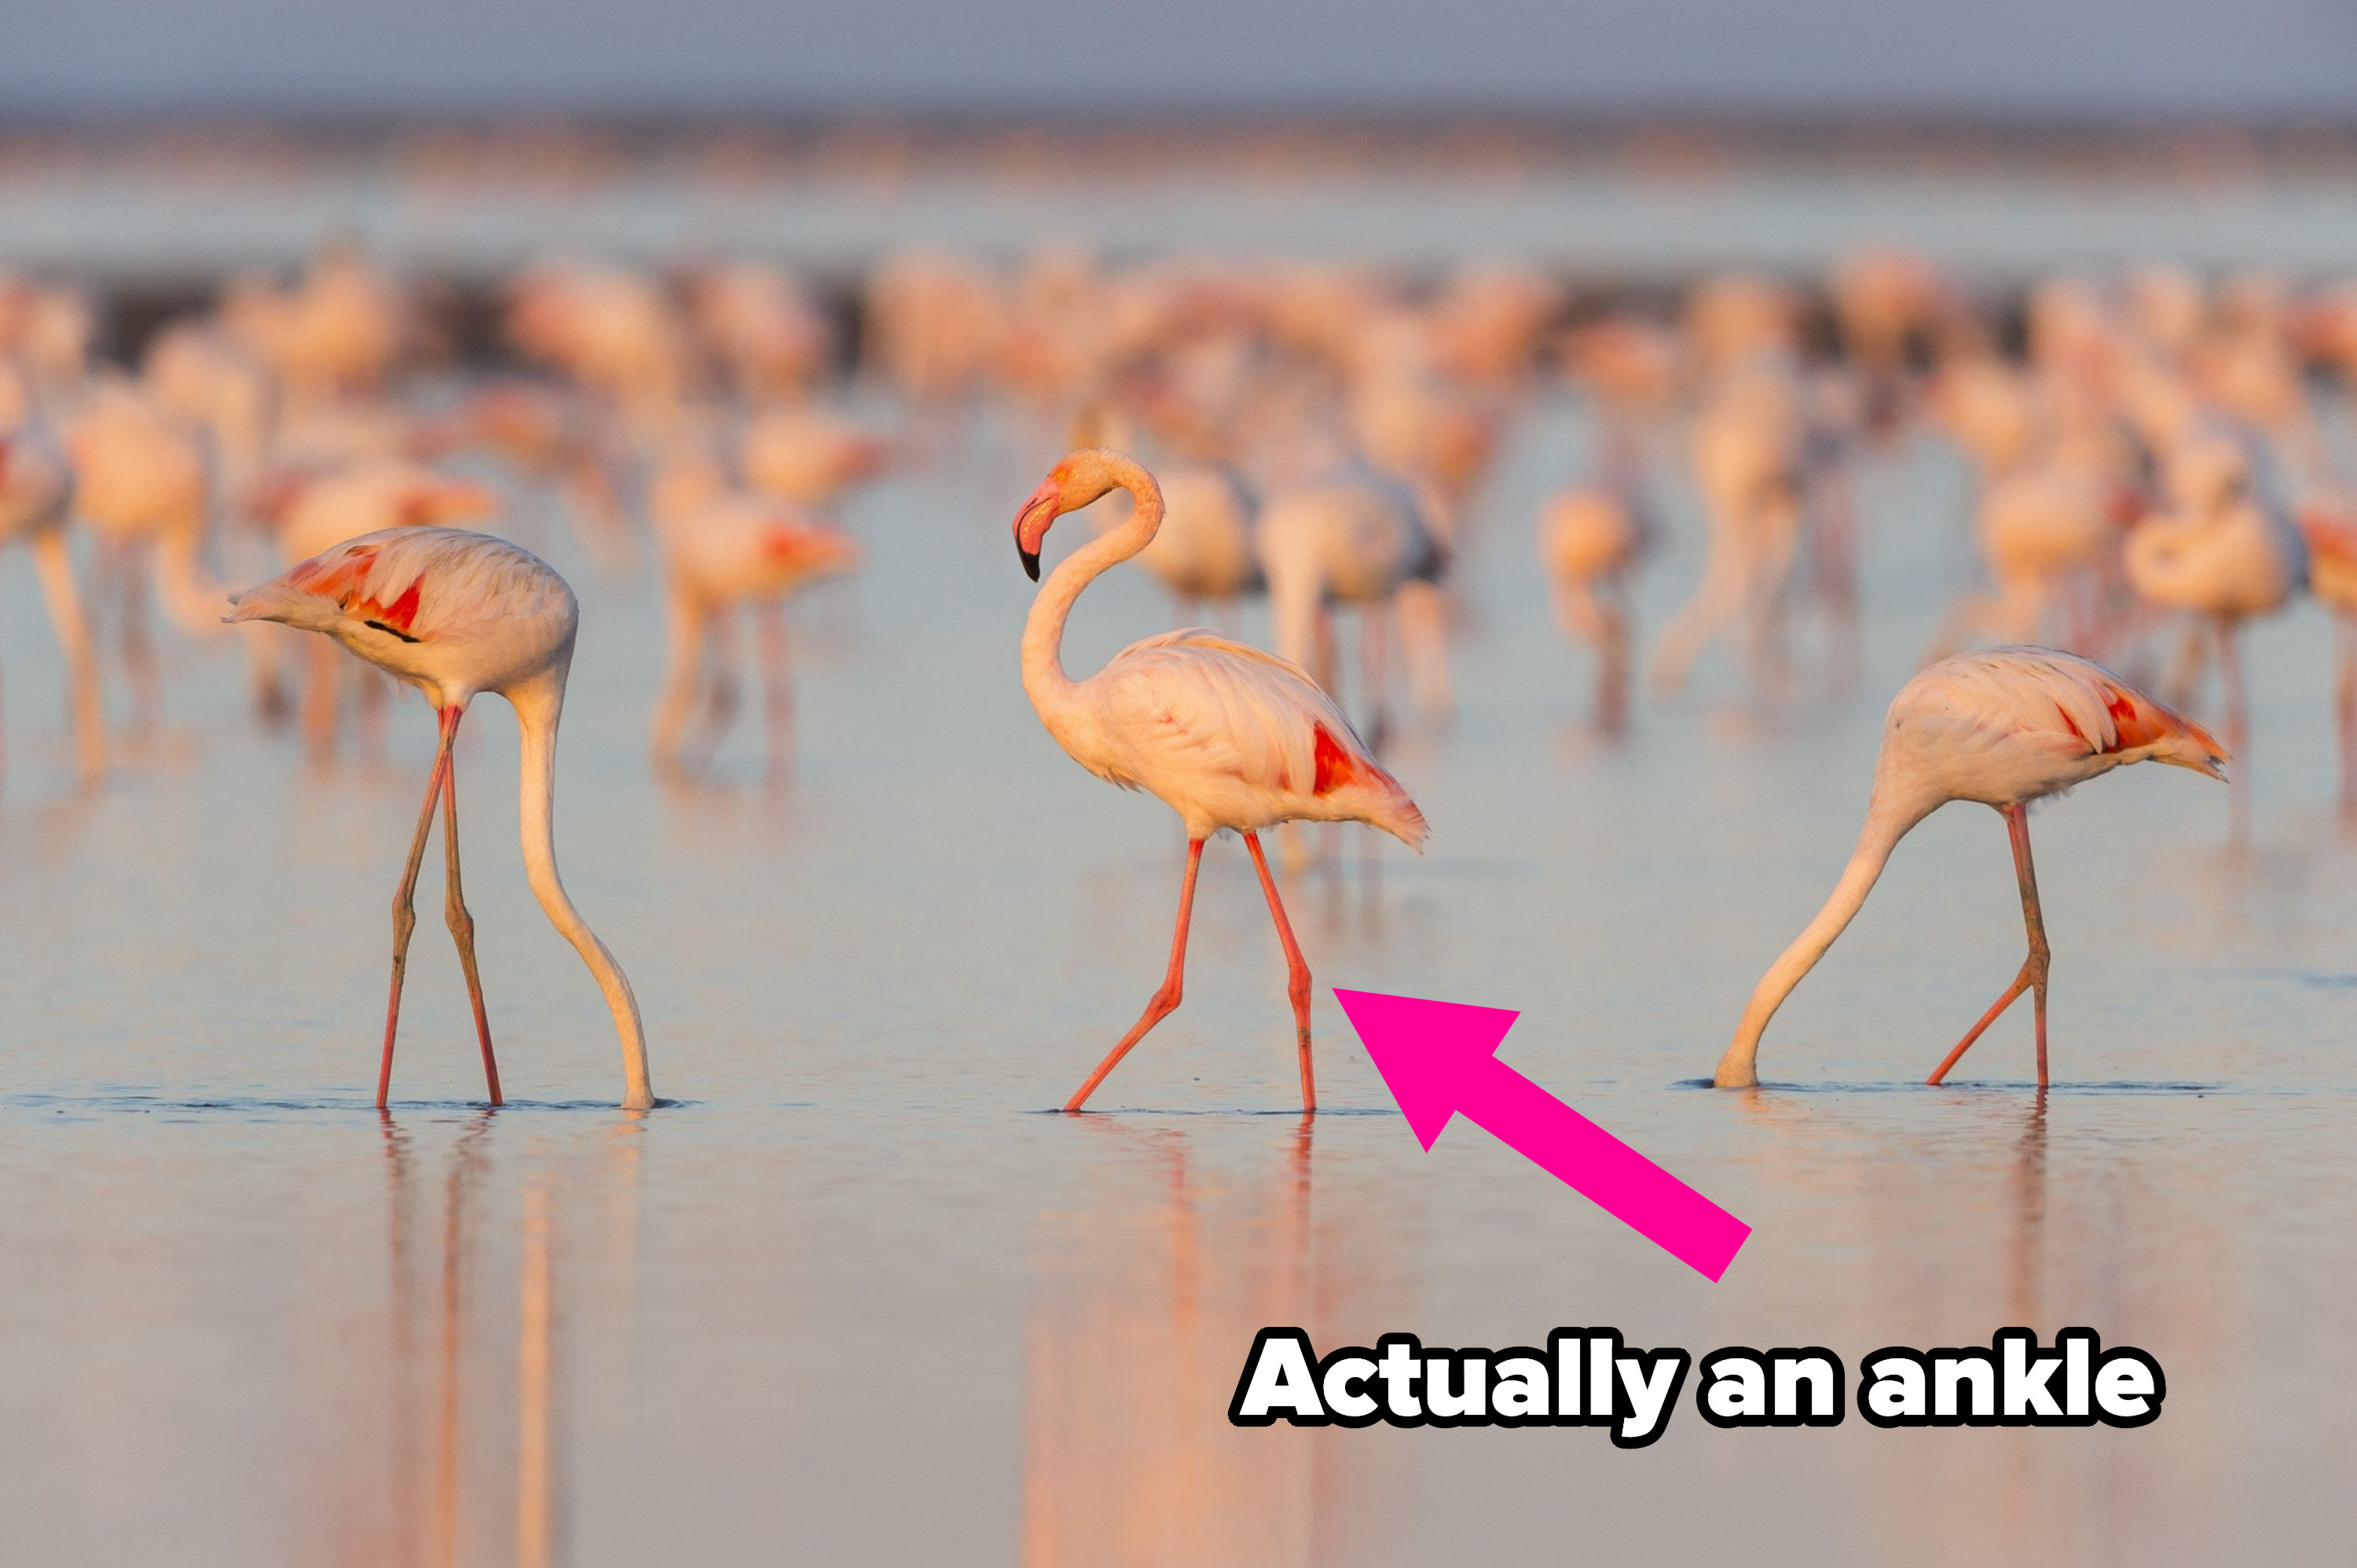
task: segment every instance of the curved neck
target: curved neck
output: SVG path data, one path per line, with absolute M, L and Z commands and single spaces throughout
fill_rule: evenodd
M 1756 987 L 1737 1032 L 1716 1070 L 1713 1082 L 1718 1087 L 1749 1087 L 1757 1084 L 1756 1056 L 1763 1031 L 1783 1001 L 1824 954 L 1861 908 L 1899 840 L 1940 802 L 1899 797 L 1878 781 L 1857 848 L 1830 897 L 1815 917 L 1770 967 Z
M 634 994 L 619 965 L 574 906 L 561 882 L 555 860 L 554 830 L 554 753 L 567 668 L 562 662 L 546 675 L 506 693 L 518 714 L 522 753 L 520 812 L 522 848 L 530 884 L 551 924 L 574 946 L 597 983 L 611 1010 L 622 1047 L 626 1076 L 625 1110 L 646 1110 L 653 1108 L 642 1026 Z
M 1128 491 L 1135 503 L 1130 521 L 1089 542 L 1060 564 L 1038 591 L 1027 620 L 1021 646 L 1023 686 L 1042 717 L 1069 701 L 1073 683 L 1060 667 L 1060 639 L 1072 604 L 1088 584 L 1105 571 L 1142 551 L 1154 537 L 1164 517 L 1164 502 L 1157 484 L 1145 468 L 1125 456 L 1113 459 L 1116 487 Z

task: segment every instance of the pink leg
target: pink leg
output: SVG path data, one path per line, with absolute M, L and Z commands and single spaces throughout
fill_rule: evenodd
M 1243 834 L 1266 897 L 1288 965 L 1288 993 L 1297 1023 L 1298 1060 L 1305 1116 L 1316 1113 L 1309 1009 L 1311 977 L 1285 911 L 1255 832 Z
M 2341 767 L 2341 803 L 2344 815 L 2357 815 L 2357 622 L 2345 616 L 2335 617 L 2336 711 Z
M 700 775 L 709 768 L 734 720 L 739 699 L 735 610 L 729 607 L 716 615 L 705 628 L 710 653 L 707 704 L 700 734 L 691 741 L 686 766 L 690 771 Z
M 2226 713 L 2227 747 L 2235 760 L 2230 780 L 2230 830 L 2235 844 L 2247 843 L 2250 830 L 2250 767 L 2248 757 L 2249 713 L 2246 691 L 2234 621 L 2222 617 L 2217 623 L 2217 639 Z
M 2026 989 L 2033 991 L 2039 1086 L 2043 1090 L 2049 1083 L 2046 1015 L 2050 952 L 2036 886 L 2026 820 L 2026 805 L 2018 803 L 2003 809 L 2016 861 L 2029 946 L 2025 961 L 2014 981 L 1926 1080 L 1938 1086 L 1961 1057 Z
M 316 760 L 326 760 L 334 751 L 342 683 L 346 673 L 344 656 L 336 644 L 325 637 L 315 637 L 308 650 L 307 683 L 302 713 L 302 725 L 310 756 Z
M 1630 676 L 1630 611 L 1624 588 L 1617 577 L 1598 591 L 1598 641 L 1599 659 L 1595 708 L 1597 727 L 1607 736 L 1620 736 L 1627 726 Z
M 475 924 L 463 900 L 456 802 L 455 737 L 464 709 L 453 708 L 446 712 L 442 792 L 446 849 L 446 919 L 457 947 L 468 986 L 486 1076 L 490 1102 L 496 1107 L 503 1102 L 479 979 L 474 940 Z
M 143 736 L 153 735 L 160 721 L 160 679 L 147 625 L 148 603 L 145 553 L 143 545 L 123 545 L 123 620 L 121 634 L 124 655 L 133 691 L 133 730 Z
M 1361 610 L 1360 626 L 1361 642 L 1362 686 L 1361 702 L 1370 717 L 1370 744 L 1380 755 L 1388 741 L 1387 710 L 1385 699 L 1384 621 L 1382 606 L 1371 602 Z
M 762 667 L 766 736 L 769 750 L 769 771 L 771 782 L 783 782 L 794 770 L 793 703 L 787 627 L 782 604 L 775 600 L 755 604 L 752 611 L 757 644 Z
M 393 903 L 394 944 L 385 1030 L 377 1093 L 377 1109 L 383 1110 L 387 1103 L 408 944 L 414 927 L 414 893 L 435 811 L 447 776 L 457 710 L 439 711 L 440 740 L 427 790 L 403 879 Z
M 1185 952 L 1196 881 L 1205 840 L 1190 838 L 1169 966 L 1162 983 L 1148 1003 L 1140 1018 L 1122 1038 L 1063 1108 L 1066 1112 L 1078 1112 L 1106 1076 L 1146 1033 L 1178 1005 L 1181 999 Z

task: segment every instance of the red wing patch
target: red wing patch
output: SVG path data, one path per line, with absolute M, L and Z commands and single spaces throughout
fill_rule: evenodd
M 372 548 L 349 551 L 340 554 L 318 556 L 299 564 L 288 573 L 289 585 L 320 596 L 346 601 L 377 560 L 377 551 Z
M 317 557 L 297 564 L 286 576 L 290 585 L 320 596 L 335 600 L 341 610 L 411 641 L 418 640 L 412 631 L 420 610 L 424 577 L 422 574 L 389 606 L 361 597 L 361 586 L 377 561 L 378 552 L 372 548 L 351 551 L 339 555 Z
M 1314 770 L 1313 795 L 1323 797 L 1342 787 L 1367 781 L 1367 772 L 1360 758 L 1339 742 L 1322 723 L 1314 726 Z
M 2057 702 L 2056 705 L 2058 714 L 2068 731 L 2083 745 L 2090 745 L 2086 736 L 2063 705 Z
M 2346 518 L 2320 508 L 2313 507 L 2302 510 L 2298 518 L 2298 526 L 2309 547 L 2315 553 L 2341 562 L 2357 561 L 2357 529 Z
M 411 632 L 419 609 L 423 578 L 421 574 L 392 605 L 376 609 L 369 618 L 389 626 L 403 633 Z
M 2154 744 L 2169 736 L 2173 728 L 2164 709 L 2140 702 L 2135 694 L 2105 683 L 2106 708 L 2115 725 L 2116 738 L 2110 750 L 2120 750 Z

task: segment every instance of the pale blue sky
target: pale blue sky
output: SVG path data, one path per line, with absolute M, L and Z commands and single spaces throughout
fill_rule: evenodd
M 2021 113 L 2042 116 L 2226 115 L 2276 119 L 2357 114 L 2357 0 L 875 0 L 823 5 L 769 0 L 0 0 L 0 116 L 221 110 L 360 112 L 533 109 L 802 113 L 1241 107 L 1273 110 L 1491 107 L 1592 113 L 1654 110 Z

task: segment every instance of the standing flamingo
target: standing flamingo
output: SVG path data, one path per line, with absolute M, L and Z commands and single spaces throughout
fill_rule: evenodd
M 1025 570 L 1037 581 L 1040 546 L 1052 521 L 1120 488 L 1133 499 L 1132 518 L 1074 552 L 1047 578 L 1028 615 L 1021 646 L 1023 685 L 1045 727 L 1075 761 L 1111 783 L 1151 792 L 1182 816 L 1189 847 L 1169 968 L 1143 1014 L 1063 1108 L 1076 1112 L 1123 1057 L 1180 1001 L 1188 928 L 1200 860 L 1209 836 L 1222 828 L 1241 833 L 1254 865 L 1287 961 L 1305 1112 L 1315 1111 L 1309 1015 L 1310 977 L 1259 843 L 1259 830 L 1291 820 L 1361 821 L 1419 848 L 1428 829 L 1405 789 L 1375 763 L 1332 701 L 1297 666 L 1255 649 L 1191 628 L 1132 643 L 1092 677 L 1075 682 L 1061 669 L 1060 643 L 1072 603 L 1090 581 L 1145 549 L 1162 522 L 1163 500 L 1154 478 L 1132 458 L 1099 448 L 1068 454 L 1026 501 L 1013 525 Z
M 751 615 L 763 671 L 770 774 L 777 781 L 787 777 L 793 753 L 791 682 L 783 600 L 819 579 L 853 571 L 861 553 L 850 536 L 785 504 L 731 488 L 716 466 L 692 449 L 674 455 L 651 488 L 651 506 L 669 581 L 670 653 L 651 726 L 651 754 L 657 771 L 668 775 L 699 771 L 724 736 L 737 704 L 736 622 L 740 606 Z M 683 744 L 701 685 L 707 694 L 706 736 L 694 749 Z
M 71 478 L 63 462 L 36 441 L 22 433 L 0 433 L 0 544 L 23 537 L 32 550 L 49 618 L 70 671 L 73 718 L 81 781 L 86 786 L 96 784 L 105 769 L 105 745 L 97 668 L 82 601 L 75 583 L 65 527 L 71 489 Z
M 1359 609 L 1364 688 L 1361 696 L 1376 746 L 1383 746 L 1387 729 L 1383 671 L 1384 611 L 1398 608 L 1403 643 L 1420 697 L 1436 713 L 1447 703 L 1448 682 L 1437 598 L 1415 598 L 1412 587 L 1436 585 L 1448 569 L 1448 552 L 1423 501 L 1410 488 L 1370 468 L 1351 465 L 1276 490 L 1262 511 L 1256 546 L 1270 596 L 1275 639 L 1283 656 L 1332 685 L 1334 682 L 1330 607 L 1346 604 Z
M 1593 643 L 1600 656 L 1594 708 L 1598 728 L 1610 736 L 1621 732 L 1627 719 L 1631 607 L 1626 577 L 1647 548 L 1652 530 L 1642 488 L 1641 454 L 1632 438 L 1609 438 L 1599 475 L 1591 482 L 1554 492 L 1543 504 L 1538 521 L 1537 559 L 1548 584 L 1556 625 L 1566 638 Z
M 2152 759 L 2223 778 L 2227 754 L 2209 734 L 2088 660 L 2049 649 L 2015 647 L 1964 654 L 1928 667 L 1903 687 L 1889 711 L 1865 827 L 1851 861 L 1823 909 L 1761 978 L 1714 1078 L 1718 1087 L 1755 1087 L 1758 1043 L 1777 1008 L 1856 916 L 1900 839 L 1933 811 L 1953 800 L 1976 800 L 1996 809 L 2007 822 L 2029 942 L 2028 956 L 2015 980 L 1927 1079 L 1937 1085 L 1971 1045 L 2027 989 L 2033 991 L 2040 1086 L 2047 1086 L 2046 1009 L 2049 956 L 2026 825 L 2028 801 L 2063 791 L 2118 767 Z
M 1178 620 L 1191 621 L 1200 602 L 1224 607 L 1265 586 L 1254 542 L 1254 502 L 1232 471 L 1208 464 L 1191 464 L 1167 470 L 1161 478 L 1166 504 L 1165 525 L 1137 559 L 1139 564 L 1160 581 L 1172 598 Z M 1111 507 L 1090 513 L 1091 523 L 1107 532 L 1125 521 Z
M 2179 510 L 2141 522 L 2125 548 L 2126 574 L 2141 599 L 2157 607 L 2187 611 L 2206 618 L 2214 633 L 2223 689 L 2227 743 L 2236 754 L 2244 754 L 2249 741 L 2249 703 L 2239 649 L 2239 629 L 2244 620 L 2282 609 L 2309 582 L 2308 545 L 2292 517 L 2267 488 L 2255 483 L 2251 453 L 2238 438 L 2205 429 L 2189 436 L 2168 461 L 2169 487 Z M 2230 801 L 2233 836 L 2239 843 L 2248 835 L 2250 776 L 2246 763 Z M 2198 654 L 2199 643 L 2189 639 L 2189 649 Z
M 554 853 L 554 746 L 578 624 L 578 603 L 562 577 L 530 553 L 489 535 L 451 529 L 406 527 L 363 534 L 296 565 L 280 577 L 232 596 L 230 621 L 271 620 L 331 636 L 361 658 L 419 689 L 437 712 L 440 739 L 423 808 L 393 908 L 394 948 L 377 1105 L 386 1106 L 409 938 L 414 924 L 413 895 L 437 800 L 444 809 L 447 918 L 467 979 L 491 1103 L 502 1101 L 473 947 L 474 922 L 462 899 L 457 826 L 454 745 L 460 720 L 476 694 L 491 691 L 508 699 L 516 713 L 522 738 L 521 836 L 528 879 L 548 919 L 578 952 L 602 989 L 621 1040 L 626 1077 L 625 1110 L 653 1107 L 639 1007 L 624 973 L 571 902 L 560 880 Z
M 2337 492 L 2323 489 L 2304 499 L 2298 521 L 2309 554 L 2312 592 L 2332 615 L 2334 630 L 2335 705 L 2341 768 L 2341 796 L 2343 813 L 2357 814 L 2357 508 Z

